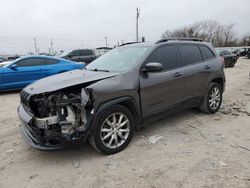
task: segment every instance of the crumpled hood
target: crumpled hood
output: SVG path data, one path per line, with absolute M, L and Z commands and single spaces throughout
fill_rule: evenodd
M 86 84 L 92 82 L 94 82 L 112 77 L 120 73 L 118 73 L 90 71 L 84 70 L 72 70 L 74 71 L 70 71 L 52 76 L 36 81 L 24 88 L 24 91 L 31 94 L 38 94 L 43 93 L 50 92 L 73 86 L 82 84 Z

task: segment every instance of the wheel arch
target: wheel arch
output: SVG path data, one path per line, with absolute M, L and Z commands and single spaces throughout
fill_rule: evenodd
M 224 91 L 224 83 L 225 85 L 223 78 L 221 77 L 217 78 L 214 79 L 210 81 L 212 82 L 216 82 L 215 83 L 219 84 L 223 91 Z
M 133 97 L 129 96 L 123 96 L 125 97 L 120 97 L 112 100 L 110 101 L 105 102 L 100 105 L 97 110 L 96 115 L 97 116 L 103 111 L 108 108 L 114 105 L 119 105 L 123 106 L 129 110 L 132 114 L 136 123 L 136 127 L 141 120 L 141 114 L 139 108 L 139 104 L 137 104 L 135 99 Z

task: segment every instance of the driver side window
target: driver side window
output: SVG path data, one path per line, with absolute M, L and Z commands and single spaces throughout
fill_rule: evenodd
M 177 52 L 176 47 L 175 45 L 167 45 L 165 46 L 161 46 L 159 47 L 151 53 L 151 55 L 147 58 L 146 63 L 153 62 L 157 62 L 162 64 L 164 70 L 168 70 L 173 69 L 179 67 L 179 63 L 178 56 Z
M 28 58 L 30 59 L 26 59 L 18 61 L 16 64 L 17 67 L 22 67 L 33 66 L 37 66 L 46 65 L 46 61 L 44 59 L 38 58 Z

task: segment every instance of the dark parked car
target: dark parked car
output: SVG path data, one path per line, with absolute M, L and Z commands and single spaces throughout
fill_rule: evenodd
M 75 70 L 40 80 L 24 88 L 20 94 L 21 104 L 18 108 L 18 113 L 22 123 L 21 132 L 25 141 L 35 148 L 45 150 L 58 149 L 74 143 L 88 139 L 95 149 L 106 154 L 112 154 L 123 150 L 129 143 L 133 136 L 135 129 L 155 119 L 189 108 L 199 107 L 203 112 L 211 114 L 217 112 L 222 102 L 222 95 L 225 86 L 224 65 L 221 59 L 210 44 L 190 39 L 188 41 L 165 39 L 152 44 L 141 43 L 115 48 L 87 65 L 86 70 Z
M 23 57 L 13 61 L 2 63 L 0 63 L 5 65 L 0 67 L 0 91 L 13 90 L 19 89 L 23 88 L 29 84 L 39 79 L 56 74 L 68 71 L 75 69 L 83 68 L 85 66 L 82 64 L 60 58 L 57 58 L 45 56 L 26 56 L 28 57 Z
M 12 56 L 8 56 L 7 60 L 15 60 L 21 57 L 18 55 L 14 55 Z
M 246 56 L 247 59 L 250 59 L 250 50 L 249 50 Z
M 249 53 L 247 52 L 250 52 L 250 48 L 244 48 L 240 49 L 240 56 L 245 56 Z
M 240 55 L 240 49 L 235 49 L 231 51 L 233 54 L 236 54 L 237 60 L 239 59 Z
M 63 52 L 63 53 L 59 55 L 59 57 L 67 59 L 78 62 L 83 62 L 87 64 L 88 64 L 94 60 L 96 59 L 96 57 L 94 51 L 90 49 L 79 49 L 77 50 L 70 51 L 66 52 Z
M 217 53 L 223 58 L 224 58 L 225 63 L 225 67 L 234 67 L 236 62 L 237 62 L 237 54 L 235 54 L 227 50 L 217 50 Z

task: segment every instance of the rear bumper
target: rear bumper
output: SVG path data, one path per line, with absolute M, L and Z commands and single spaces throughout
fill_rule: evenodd
M 55 150 L 64 148 L 76 143 L 80 139 L 76 140 L 75 140 L 66 135 L 63 135 L 59 133 L 57 133 L 53 131 L 46 130 L 46 134 L 45 131 L 36 127 L 32 124 L 33 120 L 33 116 L 26 111 L 22 105 L 21 104 L 18 108 L 18 115 L 21 123 L 20 127 L 20 131 L 23 138 L 28 144 L 34 148 L 41 150 Z

